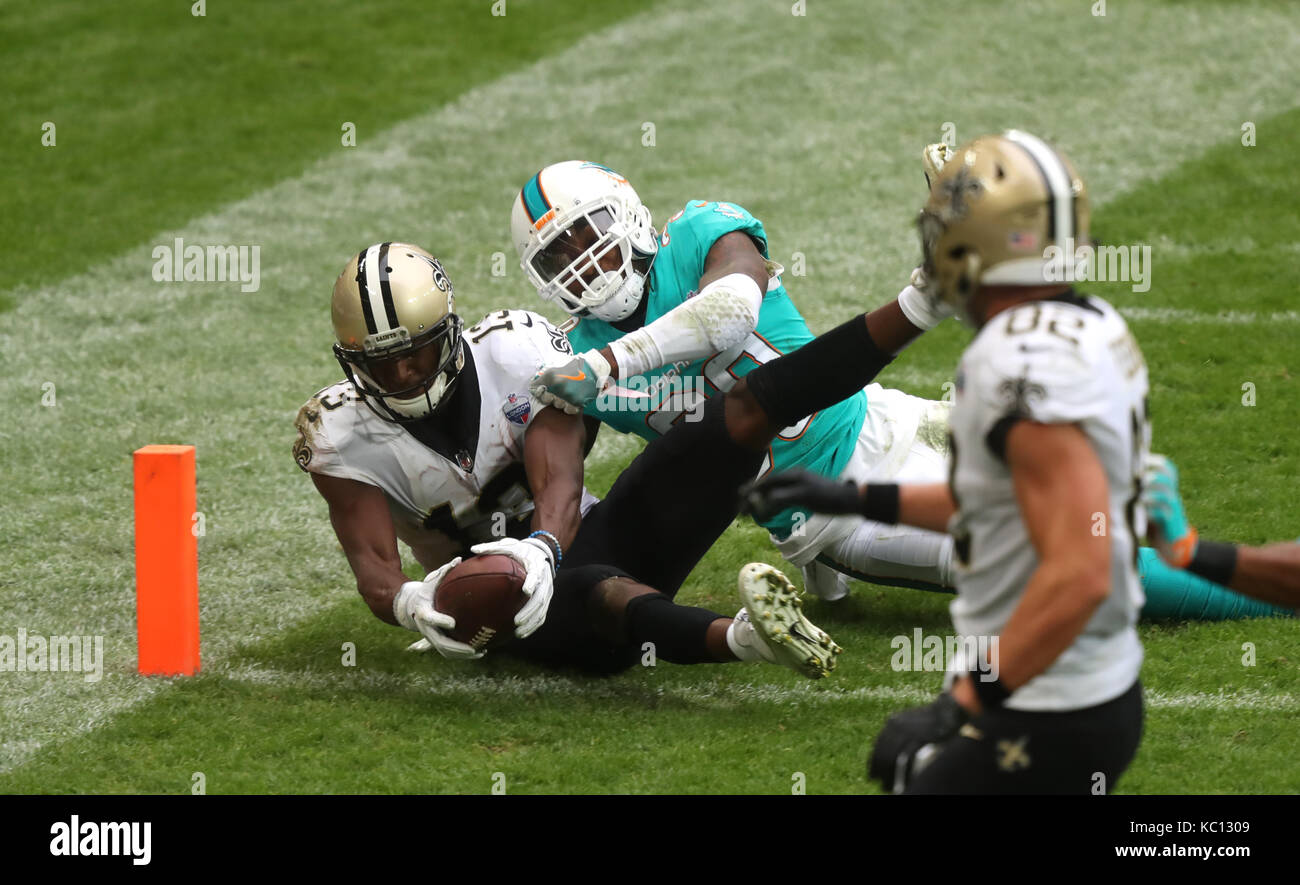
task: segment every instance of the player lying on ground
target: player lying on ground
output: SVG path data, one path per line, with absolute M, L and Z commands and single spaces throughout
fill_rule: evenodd
M 1153 456 L 1148 463 L 1143 492 L 1143 501 L 1147 509 L 1151 532 L 1161 556 L 1168 564 L 1273 604 L 1294 610 L 1300 607 L 1300 543 L 1283 542 L 1261 547 L 1238 545 L 1202 539 L 1188 521 L 1178 489 L 1178 472 L 1173 463 L 1163 456 Z
M 814 338 L 782 284 L 779 267 L 770 261 L 764 225 L 741 207 L 725 202 L 689 201 L 656 235 L 649 212 L 625 178 L 601 164 L 568 161 L 547 166 L 526 183 L 513 204 L 511 230 L 524 274 L 543 300 L 558 305 L 573 317 L 561 327 L 580 355 L 542 372 L 532 386 L 537 397 L 651 440 L 663 434 L 713 392 L 726 390 L 753 368 Z M 853 481 L 939 482 L 945 478 L 949 405 L 873 385 L 780 431 L 760 471 L 802 467 L 817 475 Z M 806 589 L 831 601 L 847 595 L 849 577 L 875 583 L 953 592 L 952 543 L 948 535 L 908 526 L 889 526 L 854 515 L 812 515 L 805 509 L 783 505 L 756 516 L 786 558 L 803 569 Z M 1150 618 L 1218 619 L 1273 614 L 1272 608 L 1166 566 L 1146 547 L 1138 554 Z M 909 284 L 891 306 L 915 336 L 950 314 Z M 950 153 L 944 145 L 929 145 L 922 154 L 927 181 L 938 174 Z
M 939 175 L 920 219 L 926 277 L 965 321 L 979 330 L 957 366 L 950 482 L 919 485 L 870 483 L 860 489 L 806 474 L 801 484 L 762 478 L 748 499 L 771 507 L 790 500 L 835 511 L 854 510 L 875 519 L 952 532 L 960 564 L 951 615 L 960 636 L 994 638 L 995 662 L 964 657 L 949 668 L 948 689 L 933 704 L 891 716 L 876 741 L 868 770 L 890 790 L 920 793 L 1014 793 L 1111 791 L 1136 752 L 1142 728 L 1141 646 L 1135 627 L 1143 595 L 1134 563 L 1146 513 L 1136 505 L 1150 437 L 1146 414 L 1147 372 L 1141 353 L 1118 312 L 1099 298 L 1077 294 L 1061 278 L 1044 248 L 1087 239 L 1088 203 L 1083 183 L 1060 154 L 1032 135 L 1012 132 L 966 144 Z M 763 502 L 768 489 L 797 490 L 792 498 Z
M 331 521 L 367 604 L 378 618 L 422 633 L 429 646 L 449 657 L 478 658 L 483 651 L 446 635 L 456 624 L 432 605 L 438 582 L 466 553 L 510 555 L 525 568 L 528 602 L 516 617 L 516 639 L 503 650 L 540 663 L 610 673 L 638 662 L 648 641 L 660 659 L 682 663 L 766 659 L 817 678 L 833 668 L 838 646 L 799 613 L 797 594 L 780 573 L 759 563 L 741 570 L 740 587 L 746 606 L 735 620 L 701 609 L 675 605 L 671 598 L 693 566 L 734 517 L 736 488 L 754 472 L 773 430 L 752 396 L 729 397 L 701 421 L 644 450 L 600 504 L 583 492 L 584 420 L 531 399 L 526 385 L 541 366 L 571 352 L 566 338 L 539 315 L 521 311 L 496 312 L 462 334 L 450 283 L 439 262 L 419 247 L 385 242 L 365 249 L 349 262 L 335 284 L 332 306 L 337 356 L 349 379 L 322 390 L 299 411 L 294 455 L 329 505 Z M 423 581 L 409 581 L 403 573 L 396 539 L 402 539 L 431 574 Z M 718 456 L 745 466 L 700 477 L 678 462 L 709 463 Z M 672 507 L 687 508 L 688 516 L 672 521 Z

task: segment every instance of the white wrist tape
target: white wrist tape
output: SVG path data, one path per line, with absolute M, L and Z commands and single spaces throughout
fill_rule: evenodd
M 419 628 L 409 611 L 411 598 L 421 592 L 420 582 L 408 581 L 402 585 L 394 598 L 393 607 L 393 613 L 400 626 L 418 632 Z
M 591 349 L 580 355 L 587 363 L 595 374 L 598 389 L 603 389 L 611 375 L 612 367 L 598 349 Z
M 929 330 L 953 314 L 951 310 L 942 300 L 921 291 L 914 285 L 909 284 L 899 294 L 897 298 L 899 306 L 906 317 L 913 325 L 922 330 Z
M 713 281 L 693 297 L 650 324 L 616 340 L 609 345 L 618 364 L 620 378 L 625 378 L 680 361 L 691 362 L 729 348 L 742 341 L 756 326 L 764 293 L 748 274 L 733 273 Z

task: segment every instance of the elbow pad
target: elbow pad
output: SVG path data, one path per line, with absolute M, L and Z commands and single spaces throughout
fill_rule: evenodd
M 610 344 L 618 364 L 620 377 L 625 378 L 680 361 L 692 362 L 738 344 L 755 329 L 764 294 L 750 275 L 733 273 L 713 281 L 696 295 L 647 326 L 626 335 Z

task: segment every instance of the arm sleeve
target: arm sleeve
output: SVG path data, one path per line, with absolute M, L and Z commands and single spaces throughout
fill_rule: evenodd
M 728 274 L 712 282 L 699 293 L 650 324 L 610 343 L 610 347 L 618 364 L 621 377 L 628 377 L 679 361 L 692 362 L 736 345 L 755 329 L 764 294 L 747 274 Z

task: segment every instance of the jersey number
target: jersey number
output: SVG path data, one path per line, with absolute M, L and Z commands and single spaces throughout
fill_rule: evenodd
M 477 344 L 485 337 L 492 332 L 500 329 L 513 330 L 514 322 L 510 317 L 510 310 L 503 310 L 496 314 L 490 315 L 469 329 L 466 334 L 470 335 L 472 343 Z M 522 325 L 526 328 L 533 326 L 531 317 L 525 314 Z M 484 324 L 493 318 L 502 321 L 485 327 Z
M 1136 568 L 1138 560 L 1139 542 L 1136 520 L 1137 508 L 1142 492 L 1145 456 L 1149 446 L 1150 433 L 1147 413 L 1148 405 L 1144 396 L 1140 412 L 1135 407 L 1130 414 L 1130 426 L 1132 437 L 1132 474 L 1133 480 L 1132 493 L 1125 503 L 1125 518 L 1133 548 L 1133 563 Z
M 732 388 L 740 376 L 735 369 L 746 358 L 760 366 L 783 355 L 757 333 L 751 333 L 745 340 L 729 349 L 715 354 L 704 363 L 700 373 L 706 381 L 723 394 Z M 656 409 L 646 416 L 647 425 L 660 435 L 667 433 L 685 414 L 703 406 L 707 395 L 693 388 L 681 392 L 663 396 Z M 795 424 L 785 428 L 777 435 L 780 440 L 793 440 L 802 436 L 814 416 L 807 416 Z M 762 472 L 771 468 L 770 456 Z
M 460 533 L 490 517 L 493 511 L 509 512 L 517 514 L 509 518 L 518 518 L 518 509 L 522 503 L 531 499 L 532 495 L 524 465 L 516 462 L 505 467 L 484 485 L 475 506 L 466 515 L 468 519 L 458 520 L 448 502 L 432 509 L 426 516 L 422 524 L 425 529 L 439 531 L 454 539 L 461 540 Z
M 1005 330 L 1007 338 L 1035 331 L 1039 326 L 1043 313 L 1042 305 L 1036 304 L 1027 316 L 1024 311 L 1013 311 L 1009 313 Z M 1057 324 L 1064 323 L 1071 329 L 1082 329 L 1085 324 L 1082 318 L 1075 316 L 1062 316 L 1060 311 L 1052 311 L 1053 315 L 1049 320 L 1046 327 L 1048 333 L 1065 341 L 1075 347 L 1079 347 L 1079 339 L 1068 334 Z

